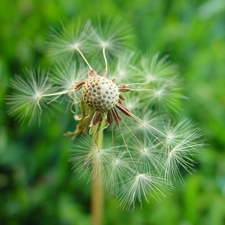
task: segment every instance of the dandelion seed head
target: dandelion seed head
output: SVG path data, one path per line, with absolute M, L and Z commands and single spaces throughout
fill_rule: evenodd
M 109 79 L 104 77 L 98 76 L 93 76 L 95 77 L 90 77 L 85 83 L 83 86 L 82 91 L 83 100 L 89 107 L 98 111 L 105 112 L 109 110 L 115 106 L 118 102 L 119 98 L 119 94 L 120 94 L 117 86 Z
M 82 134 L 82 143 L 74 148 L 71 159 L 75 169 L 81 176 L 98 183 L 103 186 L 112 194 L 118 197 L 122 208 L 134 207 L 137 201 L 142 205 L 143 200 L 149 201 L 149 195 L 159 199 L 159 195 L 164 196 L 164 191 L 170 188 L 173 178 L 183 179 L 178 168 L 182 167 L 188 171 L 192 171 L 194 163 L 193 157 L 197 148 L 203 145 L 197 141 L 201 136 L 198 130 L 190 123 L 184 120 L 176 124 L 171 122 L 170 110 L 176 112 L 179 107 L 179 102 L 183 97 L 181 93 L 181 83 L 178 77 L 177 67 L 168 63 L 167 56 L 160 58 L 159 53 L 142 56 L 136 51 L 122 49 L 126 44 L 129 37 L 126 26 L 121 26 L 121 21 L 99 20 L 98 26 L 90 21 L 81 24 L 76 22 L 62 24 L 60 31 L 53 31 L 50 37 L 50 44 L 49 55 L 58 62 L 53 72 L 53 76 L 50 80 L 49 73 L 29 71 L 25 77 L 18 76 L 11 86 L 15 93 L 8 97 L 8 102 L 11 106 L 10 114 L 17 115 L 20 120 L 24 120 L 29 117 L 30 123 L 35 117 L 40 118 L 43 109 L 49 109 L 49 105 L 53 102 L 68 103 L 74 118 L 77 122 L 75 131 L 64 134 L 73 140 Z M 102 140 L 103 133 L 109 126 L 112 133 L 111 147 L 106 148 Z M 103 75 L 99 75 L 96 71 L 101 71 L 103 62 L 104 66 Z

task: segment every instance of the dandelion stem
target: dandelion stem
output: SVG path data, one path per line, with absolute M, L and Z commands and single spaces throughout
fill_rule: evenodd
M 102 170 L 102 162 L 100 161 L 95 162 L 94 160 L 92 167 L 93 171 L 95 171 L 92 175 L 92 224 L 95 225 L 100 225 L 102 224 L 103 212 L 103 198 L 104 198 L 103 194 L 102 175 L 103 171 Z M 100 152 L 101 150 L 102 152 L 103 142 L 103 132 L 104 122 L 101 122 L 99 132 L 95 133 L 94 132 L 92 136 L 93 140 L 93 147 L 97 146 Z

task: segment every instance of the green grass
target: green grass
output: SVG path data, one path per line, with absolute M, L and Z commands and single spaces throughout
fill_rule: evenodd
M 225 83 L 225 30 L 224 19 L 225 5 L 222 1 L 168 1 L 164 0 L 156 1 L 139 0 L 127 1 L 50 1 L 39 0 L 27 1 L 22 0 L 14 1 L 2 0 L 0 6 L 0 151 L 0 224 L 12 225 L 23 224 L 57 224 L 64 225 L 77 224 L 90 224 L 90 186 L 72 171 L 68 158 L 72 143 L 61 135 L 67 131 L 74 129 L 73 120 L 61 112 L 57 117 L 52 116 L 49 121 L 43 121 L 40 127 L 30 127 L 19 124 L 11 117 L 7 115 L 8 107 L 5 103 L 5 95 L 11 93 L 10 80 L 17 74 L 21 74 L 25 67 L 47 68 L 52 64 L 46 55 L 47 37 L 50 27 L 57 28 L 61 20 L 71 18 L 94 19 L 98 16 L 115 18 L 119 17 L 131 26 L 134 34 L 136 47 L 143 52 L 154 50 L 170 55 L 170 61 L 177 64 L 180 68 L 185 87 L 184 94 L 189 98 L 182 103 L 182 116 L 188 117 L 197 122 L 203 133 L 208 144 L 197 158 L 196 172 L 191 175 L 184 173 L 186 186 L 182 186 L 178 183 L 175 190 L 167 197 L 158 202 L 153 199 L 149 204 L 144 204 L 141 210 L 138 206 L 133 212 L 121 211 L 111 196 L 106 196 L 104 224 L 151 224 L 156 225 L 164 224 L 223 225 L 225 221 L 225 163 L 225 121 L 224 117 L 225 99 L 224 91 Z

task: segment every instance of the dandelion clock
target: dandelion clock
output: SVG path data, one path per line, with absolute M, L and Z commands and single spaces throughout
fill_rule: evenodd
M 184 97 L 181 92 L 182 86 L 177 67 L 169 63 L 166 56 L 162 57 L 157 53 L 142 55 L 136 50 L 129 48 L 129 29 L 118 20 L 114 21 L 108 20 L 94 24 L 89 20 L 84 23 L 67 22 L 62 24 L 61 28 L 57 31 L 52 31 L 49 37 L 49 56 L 53 59 L 55 76 L 41 70 L 26 70 L 24 76 L 16 76 L 11 83 L 14 92 L 6 98 L 10 108 L 9 114 L 15 116 L 21 121 L 31 123 L 34 119 L 40 122 L 43 114 L 54 104 L 63 99 L 68 103 L 68 116 L 74 117 L 75 130 L 62 132 L 71 139 L 74 143 L 70 161 L 74 170 L 78 171 L 80 175 L 79 179 L 86 179 L 92 183 L 92 207 L 95 224 L 100 224 L 103 198 L 103 190 L 114 196 L 122 209 L 133 209 L 136 203 L 140 204 L 144 201 L 150 202 L 152 197 L 158 199 L 173 188 L 173 180 L 178 179 L 184 184 L 180 171 L 181 167 L 191 173 L 195 164 L 193 156 L 203 144 L 200 131 L 187 118 L 180 121 L 174 121 L 174 113 L 179 114 L 179 103 Z M 111 139 L 107 142 L 104 141 L 105 134 Z

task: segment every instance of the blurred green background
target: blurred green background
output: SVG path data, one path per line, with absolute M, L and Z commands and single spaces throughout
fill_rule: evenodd
M 47 37 L 50 27 L 58 27 L 61 19 L 80 18 L 84 20 L 88 18 L 96 19 L 97 16 L 115 18 L 119 17 L 132 27 L 136 47 L 143 53 L 153 49 L 164 54 L 170 54 L 170 62 L 178 64 L 185 87 L 184 93 L 189 100 L 182 102 L 181 116 L 188 117 L 197 122 L 203 132 L 208 144 L 197 158 L 196 172 L 192 175 L 185 173 L 185 187 L 178 183 L 175 190 L 167 197 L 158 202 L 153 198 L 149 204 L 144 204 L 143 208 L 137 207 L 131 212 L 121 211 L 112 197 L 106 196 L 105 203 L 104 224 L 157 225 L 165 224 L 170 225 L 225 225 L 225 219 L 225 0 L 182 0 L 178 1 L 172 0 L 94 0 L 90 1 L 84 0 L 0 0 L 0 7 L 0 224 L 6 225 L 31 224 L 54 225 L 90 224 L 90 186 L 71 169 L 72 165 L 68 162 L 69 152 L 73 145 L 67 138 L 61 138 L 63 133 L 75 128 L 70 114 L 60 114 L 56 117 L 52 117 L 50 122 L 43 121 L 41 127 L 31 127 L 19 124 L 12 118 L 7 115 L 7 107 L 4 96 L 11 93 L 9 86 L 10 78 L 22 73 L 25 67 L 46 68 L 52 65 L 46 55 Z

